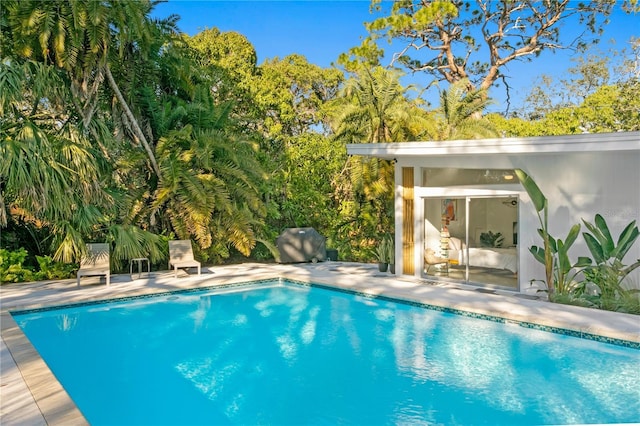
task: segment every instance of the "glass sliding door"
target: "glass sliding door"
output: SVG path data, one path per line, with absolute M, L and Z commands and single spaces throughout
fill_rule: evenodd
M 517 248 L 517 228 L 518 206 L 517 198 L 511 197 L 469 197 L 468 234 L 468 244 L 465 255 L 465 262 L 468 272 L 468 281 L 474 283 L 485 284 L 496 286 L 517 288 L 518 257 Z
M 424 269 L 427 275 L 443 276 L 466 281 L 463 265 L 461 265 L 462 255 L 462 243 L 465 239 L 466 225 L 466 198 L 424 198 L 425 222 L 425 240 Z
M 497 197 L 484 196 L 478 197 L 424 198 L 424 224 L 425 240 L 424 271 L 427 276 L 445 277 L 459 281 L 482 285 L 517 288 L 517 229 L 518 205 L 517 198 L 504 196 Z

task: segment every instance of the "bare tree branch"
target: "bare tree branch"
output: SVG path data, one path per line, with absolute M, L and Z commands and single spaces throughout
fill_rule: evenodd
M 444 2 L 433 0 L 412 0 L 393 3 L 389 16 L 380 18 L 368 24 L 373 41 L 384 37 L 402 46 L 392 56 L 390 65 L 401 64 L 413 72 L 423 71 L 438 79 L 452 83 L 465 79 L 477 83 L 481 89 L 489 89 L 501 76 L 501 69 L 511 61 L 530 61 L 542 52 L 581 47 L 587 43 L 587 35 L 600 33 L 602 25 L 606 24 L 615 2 L 598 0 L 585 1 L 580 3 L 569 0 L 553 1 L 515 0 L 478 0 L 474 2 L 459 0 Z M 568 41 L 563 39 L 560 24 L 564 22 L 569 22 L 575 27 L 584 29 L 580 35 Z M 468 89 L 473 91 L 475 84 L 470 82 Z

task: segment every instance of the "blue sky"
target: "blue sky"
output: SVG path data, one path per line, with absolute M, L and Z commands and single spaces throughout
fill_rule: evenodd
M 172 13 L 181 16 L 178 25 L 181 31 L 193 35 L 207 28 L 215 27 L 222 31 L 235 31 L 245 36 L 255 47 L 260 65 L 266 58 L 283 57 L 295 53 L 305 56 L 309 62 L 325 67 L 336 61 L 340 54 L 359 44 L 367 34 L 363 24 L 378 17 L 369 12 L 370 0 L 305 0 L 301 1 L 287 0 L 234 0 L 230 1 L 210 0 L 171 0 L 156 6 L 154 16 L 165 17 Z M 546 52 L 530 63 L 511 63 L 505 71 L 509 75 L 514 103 L 519 103 L 535 83 L 535 78 L 542 74 L 566 77 L 566 70 L 573 65 L 570 60 L 571 52 L 563 51 L 556 53 Z M 640 37 L 640 15 L 627 15 L 618 10 L 611 18 L 611 23 L 605 28 L 600 49 L 605 52 L 613 47 L 619 50 L 627 46 L 630 36 Z M 498 103 L 495 108 L 499 111 L 504 95 L 503 90 L 493 90 L 491 95 Z M 419 74 L 411 81 L 425 87 L 431 79 L 424 74 Z M 564 34 L 574 33 L 577 29 L 567 26 L 563 30 Z

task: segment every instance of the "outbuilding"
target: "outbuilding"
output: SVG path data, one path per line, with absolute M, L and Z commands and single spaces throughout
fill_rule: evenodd
M 529 247 L 543 244 L 538 232 L 540 226 L 538 216 L 527 193 L 513 172 L 520 168 L 533 178 L 548 199 L 549 229 L 551 235 L 564 240 L 571 226 L 584 220 L 593 223 L 596 213 L 604 216 L 615 240 L 628 223 L 640 218 L 640 132 L 618 132 L 616 133 L 433 142 L 369 143 L 347 145 L 347 154 L 385 159 L 395 162 L 395 240 L 396 274 L 426 278 L 430 276 L 487 287 L 502 287 L 524 292 L 544 279 L 544 268 L 529 251 Z M 569 252 L 573 262 L 580 256 L 591 256 L 581 235 Z M 640 243 L 636 242 L 624 259 L 627 265 L 640 258 Z M 640 288 L 640 267 L 628 279 L 628 285 Z

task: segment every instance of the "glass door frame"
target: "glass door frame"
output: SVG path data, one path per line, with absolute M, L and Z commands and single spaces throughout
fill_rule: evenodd
M 421 225 L 419 230 L 420 234 L 419 241 L 422 243 L 415 246 L 424 252 L 427 238 L 425 226 L 426 218 L 425 204 L 427 199 L 437 200 L 452 199 L 457 200 L 464 203 L 465 236 L 464 241 L 464 255 L 465 262 L 464 279 L 463 283 L 486 286 L 490 284 L 486 283 L 474 282 L 469 281 L 470 275 L 469 249 L 470 247 L 470 203 L 472 199 L 487 198 L 494 198 L 515 199 L 519 207 L 520 202 L 519 197 L 520 193 L 515 191 L 495 190 L 480 190 L 476 189 L 470 190 L 458 190 L 454 192 L 449 188 L 423 188 L 423 191 L 416 195 L 420 200 L 420 219 Z M 423 256 L 421 254 L 422 263 L 421 267 L 415 270 L 421 271 L 421 275 L 426 275 Z M 519 244 L 516 244 L 516 258 L 519 259 L 520 249 Z M 518 209 L 516 216 L 516 224 L 520 222 L 519 217 L 520 213 Z M 459 282 L 460 280 L 452 279 L 447 276 L 447 279 Z M 518 230 L 516 225 L 515 231 L 519 234 Z M 516 280 L 516 290 L 519 284 Z

